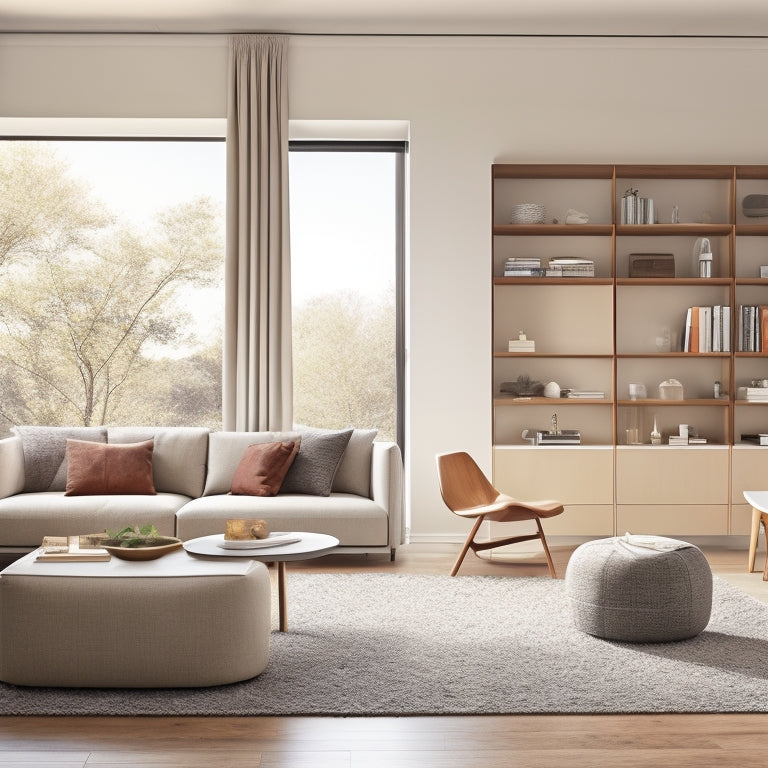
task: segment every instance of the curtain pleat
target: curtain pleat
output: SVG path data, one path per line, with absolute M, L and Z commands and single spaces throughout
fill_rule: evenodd
M 243 431 L 291 429 L 292 421 L 291 308 L 288 179 L 288 140 L 287 39 L 278 35 L 234 35 L 230 37 L 227 143 L 227 238 L 225 268 L 225 316 L 223 366 L 223 429 Z

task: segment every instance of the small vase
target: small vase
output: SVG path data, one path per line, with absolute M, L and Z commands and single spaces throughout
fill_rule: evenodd
M 654 415 L 654 420 L 653 429 L 650 436 L 652 445 L 659 445 L 661 442 L 661 435 L 658 429 L 657 424 L 657 420 Z

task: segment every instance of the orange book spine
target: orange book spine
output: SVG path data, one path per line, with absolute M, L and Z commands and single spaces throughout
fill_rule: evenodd
M 691 313 L 690 351 L 692 353 L 697 353 L 700 351 L 699 342 L 699 307 L 693 307 Z

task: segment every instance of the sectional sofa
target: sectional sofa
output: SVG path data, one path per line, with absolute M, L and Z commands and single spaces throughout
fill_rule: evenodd
M 0 440 L 0 564 L 5 564 L 38 546 L 45 535 L 68 535 L 118 529 L 130 525 L 154 524 L 160 533 L 186 539 L 224 532 L 226 519 L 234 517 L 262 518 L 273 531 L 295 530 L 326 533 L 339 538 L 339 553 L 387 553 L 394 560 L 396 548 L 403 542 L 403 470 L 401 454 L 396 443 L 375 442 L 375 430 L 302 430 L 294 432 L 217 432 L 195 427 L 15 427 L 13 436 Z M 280 443 L 301 438 L 295 458 L 275 495 L 262 496 L 231 492 L 233 478 L 249 446 Z M 115 445 L 125 446 L 135 459 L 120 465 L 106 485 L 100 459 L 87 459 L 92 450 L 116 454 Z M 74 447 L 85 448 L 85 461 L 78 458 L 79 484 L 75 480 L 74 457 L 68 462 L 67 440 L 77 441 Z M 142 466 L 150 464 L 148 478 Z

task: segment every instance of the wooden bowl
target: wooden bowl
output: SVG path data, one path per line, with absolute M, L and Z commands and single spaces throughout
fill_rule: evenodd
M 170 537 L 161 537 L 161 543 L 146 546 L 130 547 L 124 547 L 106 544 L 98 545 L 119 559 L 135 561 L 144 561 L 156 559 L 164 555 L 181 548 L 183 543 L 181 539 Z

